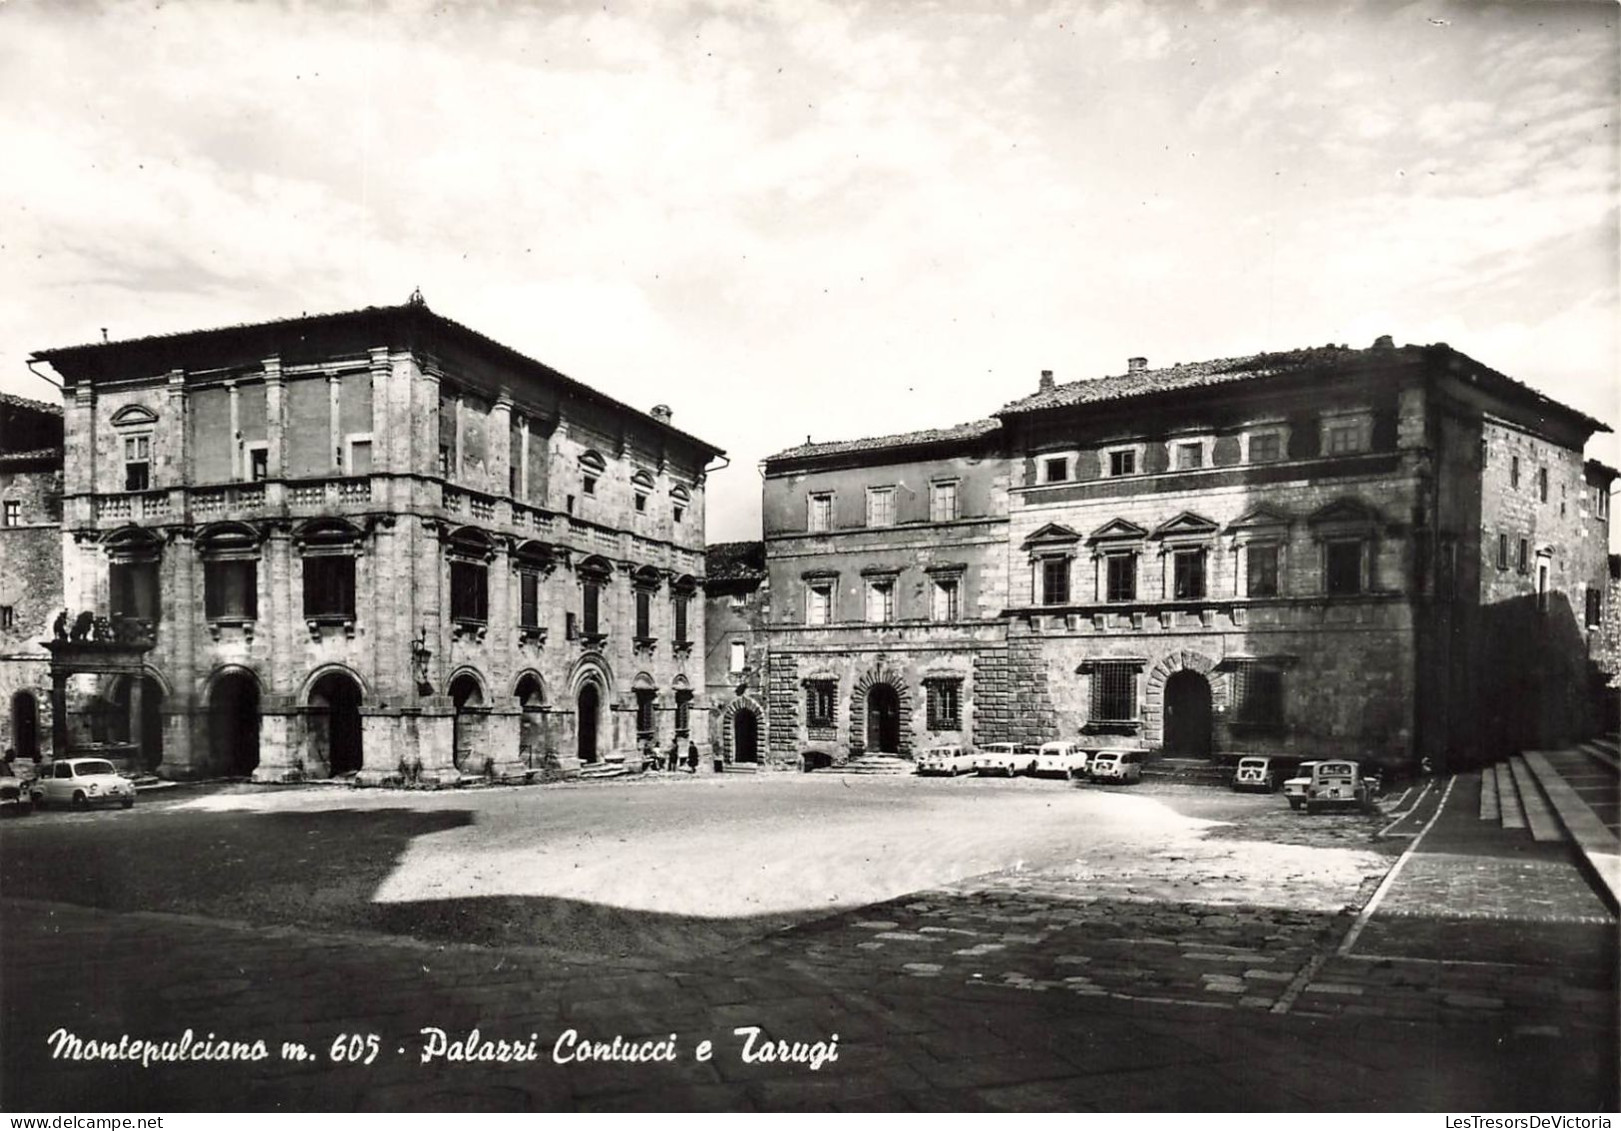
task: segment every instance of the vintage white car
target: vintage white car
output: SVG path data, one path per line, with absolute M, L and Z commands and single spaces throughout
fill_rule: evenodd
M 1033 772 L 1038 776 L 1055 776 L 1072 777 L 1085 776 L 1089 758 L 1089 753 L 1073 742 L 1058 740 L 1042 743 L 1038 751 Z
M 974 762 L 974 772 L 981 776 L 997 775 L 1011 777 L 1017 774 L 1028 774 L 1034 771 L 1037 754 L 1035 747 L 1017 743 L 992 743 L 982 746 Z
M 1362 779 L 1358 762 L 1337 759 L 1304 762 L 1300 764 L 1296 775 L 1284 783 L 1283 791 L 1292 809 L 1304 808 L 1309 814 L 1323 807 L 1340 805 L 1357 806 L 1363 804 L 1367 796 L 1367 787 Z
M 1135 749 L 1107 749 L 1093 753 L 1088 763 L 1088 776 L 1094 781 L 1140 782 L 1142 777 L 1142 765 L 1143 751 Z
M 1266 756 L 1246 756 L 1239 758 L 1231 784 L 1234 790 L 1258 790 L 1270 792 L 1277 788 L 1277 774 L 1273 758 Z
M 927 747 L 917 759 L 917 773 L 921 775 L 940 775 L 955 776 L 960 773 L 972 771 L 974 763 L 974 756 L 960 745 L 949 744 Z
M 77 810 L 99 804 L 115 802 L 127 809 L 135 804 L 135 787 L 133 782 L 121 775 L 109 760 L 97 758 L 75 758 L 58 760 L 41 766 L 41 775 L 32 785 L 35 806 L 43 808 L 53 805 L 69 805 Z
M 21 814 L 31 813 L 33 807 L 32 793 L 27 783 L 21 779 L 8 763 L 0 763 L 0 810 L 11 810 Z

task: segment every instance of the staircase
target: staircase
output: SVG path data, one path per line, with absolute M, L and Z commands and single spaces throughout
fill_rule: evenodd
M 1233 766 L 1214 763 L 1207 759 L 1158 757 L 1145 760 L 1142 771 L 1144 779 L 1168 783 L 1213 786 L 1229 786 L 1235 771 Z
M 1612 907 L 1621 899 L 1621 796 L 1621 750 L 1614 735 L 1556 751 L 1526 751 L 1482 770 L 1479 819 L 1498 823 L 1506 830 L 1522 830 L 1536 842 L 1572 842 Z
M 915 764 L 910 760 L 894 754 L 868 753 L 851 758 L 846 762 L 815 771 L 820 774 L 838 774 L 856 776 L 892 776 L 909 775 L 915 772 Z

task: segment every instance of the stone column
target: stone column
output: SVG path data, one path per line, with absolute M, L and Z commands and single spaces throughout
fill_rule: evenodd
M 240 396 L 238 384 L 235 379 L 227 379 L 224 383 L 228 391 L 229 401 L 230 453 L 230 480 L 239 482 L 247 477 L 244 473 L 240 418 Z
M 267 476 L 273 480 L 282 477 L 284 468 L 285 404 L 285 385 L 279 357 L 273 356 L 262 360 L 266 393 Z
M 519 433 L 519 458 L 518 497 L 524 502 L 529 502 L 529 461 L 530 457 L 529 448 L 528 420 L 527 416 L 520 416 L 518 423 Z
M 499 497 L 509 495 L 512 399 L 508 391 L 502 390 L 496 398 L 488 419 L 486 435 L 487 461 L 486 466 L 490 481 L 491 493 Z
M 160 466 L 155 449 L 151 454 L 153 461 L 151 481 L 153 486 L 184 486 L 190 484 L 188 404 L 184 370 L 175 369 L 168 372 L 167 387 L 170 410 L 168 423 L 161 429 L 168 457 Z M 115 458 L 114 467 L 121 466 Z
M 339 475 L 343 473 L 342 447 L 342 435 L 340 429 L 340 415 L 341 393 L 340 378 L 337 373 L 328 374 L 329 398 L 329 464 L 332 474 Z
M 369 362 L 372 409 L 370 427 L 372 438 L 371 445 L 373 473 L 392 470 L 395 466 L 391 460 L 388 445 L 392 419 L 389 410 L 389 394 L 392 372 L 388 348 L 376 347 L 369 350 Z M 373 499 L 377 502 L 377 488 L 374 482 Z

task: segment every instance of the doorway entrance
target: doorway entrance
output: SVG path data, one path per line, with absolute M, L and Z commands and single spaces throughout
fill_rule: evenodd
M 37 698 L 31 692 L 19 691 L 12 698 L 12 744 L 17 755 L 21 758 L 33 759 L 39 752 L 38 737 L 39 730 Z
M 464 671 L 451 682 L 449 689 L 455 712 L 453 719 L 453 764 L 459 770 L 465 771 L 473 764 L 481 736 L 477 709 L 483 706 L 483 694 L 477 678 Z
M 741 763 L 758 763 L 758 741 L 759 721 L 755 711 L 744 709 L 738 709 L 733 716 L 733 761 Z
M 1208 758 L 1212 752 L 1212 693 L 1208 680 L 1199 673 L 1185 669 L 1172 674 L 1166 681 L 1164 691 L 1164 731 L 1163 754 L 1173 757 Z
M 869 692 L 867 703 L 867 747 L 870 752 L 898 753 L 900 746 L 900 707 L 898 695 L 894 687 L 886 683 L 876 683 Z
M 163 698 L 163 687 L 152 677 L 144 675 L 137 678 L 133 676 L 120 677 L 112 692 L 112 724 L 107 737 L 116 742 L 124 742 L 135 746 L 134 763 L 149 772 L 155 772 L 163 758 L 163 722 L 160 710 Z
M 599 718 L 601 703 L 601 692 L 596 682 L 588 680 L 581 685 L 578 696 L 576 722 L 578 741 L 578 757 L 582 763 L 594 763 L 598 760 Z
M 360 771 L 363 763 L 362 726 L 360 713 L 361 691 L 353 677 L 340 672 L 329 672 L 318 680 L 310 692 L 310 732 L 312 760 L 317 766 L 324 761 L 328 768 L 328 776 L 333 777 Z
M 245 776 L 251 774 L 259 763 L 259 689 L 256 679 L 245 671 L 224 673 L 215 680 L 210 691 L 209 722 L 211 760 L 217 771 L 227 776 Z

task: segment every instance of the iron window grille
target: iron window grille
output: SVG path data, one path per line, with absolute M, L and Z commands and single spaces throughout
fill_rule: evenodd
M 1091 720 L 1098 722 L 1128 722 L 1137 719 L 1137 664 L 1100 661 L 1093 666 L 1091 677 Z
M 1233 696 L 1236 720 L 1240 723 L 1264 726 L 1277 726 L 1283 723 L 1283 678 L 1281 672 L 1250 661 L 1238 663 L 1233 674 Z
M 825 681 L 820 680 L 806 683 L 806 726 L 811 727 L 832 727 L 835 723 L 835 706 L 836 684 L 830 680 Z
M 961 730 L 961 693 L 962 681 L 958 679 L 933 679 L 925 682 L 927 705 L 927 725 L 930 730 L 943 731 Z

